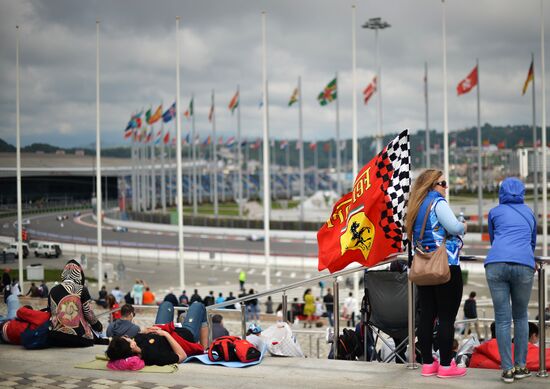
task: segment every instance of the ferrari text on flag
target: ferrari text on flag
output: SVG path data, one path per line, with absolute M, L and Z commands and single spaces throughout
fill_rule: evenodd
M 405 130 L 390 142 L 377 156 L 364 166 L 355 179 L 352 191 L 341 198 L 334 206 L 330 217 L 317 233 L 318 247 L 318 271 L 328 269 L 331 273 L 342 269 L 354 261 L 365 266 L 373 266 L 391 255 L 402 251 L 403 245 L 404 214 L 410 188 L 410 146 L 408 130 Z

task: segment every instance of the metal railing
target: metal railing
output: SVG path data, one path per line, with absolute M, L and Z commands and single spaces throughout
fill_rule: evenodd
M 286 321 L 288 313 L 287 292 L 291 290 L 324 280 L 333 279 L 333 291 L 334 303 L 333 307 L 334 321 L 334 339 L 338 339 L 340 333 L 339 316 L 339 277 L 369 269 L 366 267 L 356 267 L 358 268 L 347 269 L 331 274 L 317 276 L 276 288 L 206 307 L 209 326 L 209 341 L 212 337 L 211 328 L 211 313 L 240 302 L 241 308 L 241 318 L 243 339 L 246 335 L 246 308 L 244 303 L 251 300 L 282 293 L 282 306 L 283 320 Z M 545 264 L 550 262 L 550 257 L 536 257 L 536 270 L 538 274 L 538 292 L 539 338 L 546 340 L 545 315 Z M 409 350 L 415 350 L 415 328 L 414 290 L 412 282 L 408 281 L 408 328 Z M 536 375 L 540 377 L 548 377 L 545 352 L 546 348 L 546 341 L 541 341 L 539 349 L 539 370 Z M 409 255 L 395 255 L 376 265 L 378 267 L 400 259 L 409 260 Z M 415 352 L 409 352 L 407 368 L 414 369 L 419 367 L 415 362 Z M 460 256 L 461 260 L 484 260 L 486 256 L 476 255 Z M 334 359 L 338 358 L 337 342 L 332 343 Z

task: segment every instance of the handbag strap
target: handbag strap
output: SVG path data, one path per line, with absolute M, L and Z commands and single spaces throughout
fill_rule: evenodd
M 433 199 L 429 204 L 426 210 L 425 216 L 424 217 L 420 235 L 419 240 L 422 241 L 424 234 L 428 216 L 432 206 L 433 202 Z

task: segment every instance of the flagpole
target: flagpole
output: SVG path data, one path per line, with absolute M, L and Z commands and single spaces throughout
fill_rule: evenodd
M 173 204 L 173 188 L 172 161 L 172 139 L 170 139 L 168 145 L 167 149 L 168 163 L 167 162 L 168 168 L 167 174 L 168 178 L 168 203 L 171 207 Z
M 132 128 L 132 135 L 131 154 L 131 158 L 132 174 L 131 178 L 132 188 L 132 211 L 136 213 L 137 205 L 137 195 L 136 190 L 137 186 L 136 173 L 136 161 L 135 138 L 135 128 Z
M 181 125 L 181 121 L 180 114 L 181 110 L 180 95 L 180 34 L 179 29 L 180 16 L 176 16 L 176 113 L 175 117 L 176 121 L 176 167 L 177 189 L 177 198 L 176 198 L 178 214 L 178 246 L 179 274 L 180 290 L 185 289 L 184 272 L 184 247 L 183 224 L 183 211 L 182 198 L 183 194 L 182 187 L 182 148 Z
M 248 172 L 249 165 L 248 161 L 250 160 L 250 155 L 249 150 L 250 146 L 246 140 L 245 143 L 245 149 L 244 147 L 245 152 L 246 158 L 245 157 L 246 165 L 245 174 L 247 183 L 246 186 L 246 191 L 247 199 L 250 199 L 250 189 L 249 170 Z
M 445 0 L 442 0 L 442 21 L 443 49 L 443 118 L 444 132 L 443 137 L 444 159 L 444 176 L 446 181 L 449 182 L 449 151 L 448 132 L 449 134 L 448 125 L 448 113 L 447 90 L 447 55 L 446 32 L 446 15 Z M 447 192 L 447 201 L 450 202 L 450 192 Z
M 102 240 L 102 202 L 101 159 L 100 119 L 100 95 L 99 72 L 99 68 L 100 64 L 99 59 L 99 28 L 100 22 L 98 19 L 96 22 L 96 182 L 96 202 L 97 234 L 97 245 L 98 277 L 98 287 L 100 290 L 103 285 Z
M 299 151 L 299 158 L 300 180 L 300 222 L 303 223 L 304 219 L 304 209 L 303 204 L 305 197 L 305 190 L 304 167 L 304 158 L 303 135 L 303 127 L 302 104 L 301 75 L 298 78 L 298 99 L 299 129 L 299 141 L 302 146 Z
M 151 155 L 151 206 L 151 210 L 154 211 L 156 207 L 156 180 L 155 163 L 156 153 L 155 149 L 154 128 L 152 123 L 151 125 L 151 151 L 150 149 Z
M 425 148 L 426 168 L 429 169 L 431 165 L 430 156 L 430 141 L 429 118 L 429 111 L 428 88 L 428 66 L 426 60 L 425 65 L 424 90 L 425 92 L 425 117 L 426 123 L 425 144 Z
M 21 173 L 21 152 L 20 129 L 20 72 L 19 49 L 19 27 L 17 24 L 16 29 L 16 149 L 17 191 L 17 242 L 18 264 L 18 280 L 21 292 L 24 292 L 23 283 L 24 282 L 23 275 L 23 257 L 22 234 L 22 196 Z
M 194 101 L 194 92 L 191 95 L 191 101 L 189 109 L 192 117 L 192 123 L 191 121 L 192 128 L 192 132 L 191 136 L 192 142 L 191 148 L 192 152 L 192 184 L 193 188 L 192 193 L 193 211 L 193 215 L 197 215 L 198 211 L 197 196 L 197 165 L 196 135 L 195 124 Z
M 479 61 L 480 60 L 476 59 L 477 79 L 477 86 L 476 90 L 477 94 L 477 130 L 478 152 L 478 221 L 479 229 L 480 233 L 483 233 L 483 214 L 482 203 L 483 199 L 482 168 L 482 141 L 480 121 L 480 80 Z
M 354 181 L 358 174 L 358 159 L 357 136 L 358 138 L 357 129 L 357 94 L 356 87 L 357 83 L 356 70 L 356 6 L 352 4 L 352 176 Z M 354 296 L 359 296 L 359 272 L 355 272 L 353 278 Z
M 290 176 L 290 143 L 287 143 L 286 148 L 286 163 L 287 183 L 287 197 L 290 201 L 291 197 L 291 191 L 290 187 L 291 183 Z
M 214 174 L 214 178 L 213 183 L 214 187 L 213 192 L 214 190 L 214 213 L 217 218 L 219 210 L 218 197 L 218 169 L 217 154 L 216 123 L 215 100 L 215 92 L 213 88 L 211 97 L 212 121 L 213 140 L 212 145 L 213 160 L 214 164 L 213 168 Z
M 543 216 L 543 256 L 548 256 L 548 217 L 547 194 L 547 151 L 546 106 L 545 68 L 544 23 L 544 14 L 543 1 L 541 0 L 541 67 L 542 113 L 541 127 L 542 129 L 541 139 L 542 153 L 542 196 L 543 208 L 542 212 Z M 548 275 L 547 273 L 546 284 L 546 300 L 549 300 L 550 291 L 548 285 Z
M 352 174 L 354 179 L 358 173 L 358 155 L 357 140 L 358 136 L 357 131 L 357 95 L 356 86 L 357 82 L 356 67 L 356 6 L 352 4 L 352 159 L 353 157 L 352 166 Z
M 238 101 L 237 110 L 237 154 L 238 176 L 238 203 L 239 217 L 242 217 L 243 210 L 242 207 L 242 191 L 243 187 L 242 178 L 242 169 L 241 146 L 241 103 L 240 88 L 237 84 Z
M 338 83 L 338 72 L 335 76 L 336 82 L 336 97 L 335 101 L 336 117 L 336 144 L 337 142 L 336 151 L 336 160 L 337 168 L 336 166 L 337 186 L 337 192 L 339 196 L 343 194 L 342 190 L 341 173 L 341 160 L 340 141 L 340 137 L 339 114 L 339 106 Z
M 269 138 L 267 98 L 267 59 L 266 36 L 266 13 L 264 10 L 261 15 L 262 15 L 262 82 L 264 90 L 263 93 L 263 140 L 264 144 L 263 151 L 263 156 L 264 164 L 263 168 L 264 218 L 264 242 L 265 268 L 265 278 L 266 290 L 270 290 L 270 207 L 271 203 L 270 198 L 269 173 Z
M 534 172 L 533 182 L 534 188 L 533 192 L 534 204 L 534 214 L 538 223 L 538 149 L 537 142 L 536 119 L 536 108 L 535 87 L 534 64 L 534 53 L 531 53 L 533 68 L 532 93 L 532 108 L 533 130 L 533 150 Z
M 166 186 L 165 163 L 165 157 L 164 128 L 164 120 L 161 115 L 161 133 L 160 137 L 161 149 L 160 153 L 161 155 L 161 202 L 162 210 L 163 214 L 166 213 Z
M 315 151 L 314 156 L 314 162 L 315 166 L 314 173 L 315 174 L 314 178 L 315 190 L 315 194 L 319 189 L 319 185 L 318 166 L 318 144 L 316 143 Z
M 271 180 L 273 183 L 273 200 L 276 200 L 277 196 L 276 185 L 276 173 L 277 175 L 276 169 L 277 163 L 276 154 L 277 156 L 276 147 L 276 141 L 274 138 L 273 143 L 273 164 L 272 168 L 273 174 L 273 179 Z

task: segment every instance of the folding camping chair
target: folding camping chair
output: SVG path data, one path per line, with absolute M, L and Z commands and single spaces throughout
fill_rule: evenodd
M 374 335 L 374 347 L 376 347 L 379 340 L 391 350 L 390 354 L 382 359 L 379 353 L 374 353 L 378 361 L 389 362 L 395 357 L 397 363 L 405 363 L 405 353 L 408 343 L 408 278 L 406 269 L 403 264 L 396 263 L 388 270 L 366 270 L 364 274 L 364 282 L 365 294 L 362 306 L 363 320 Z M 382 334 L 382 332 L 394 340 L 394 346 Z

